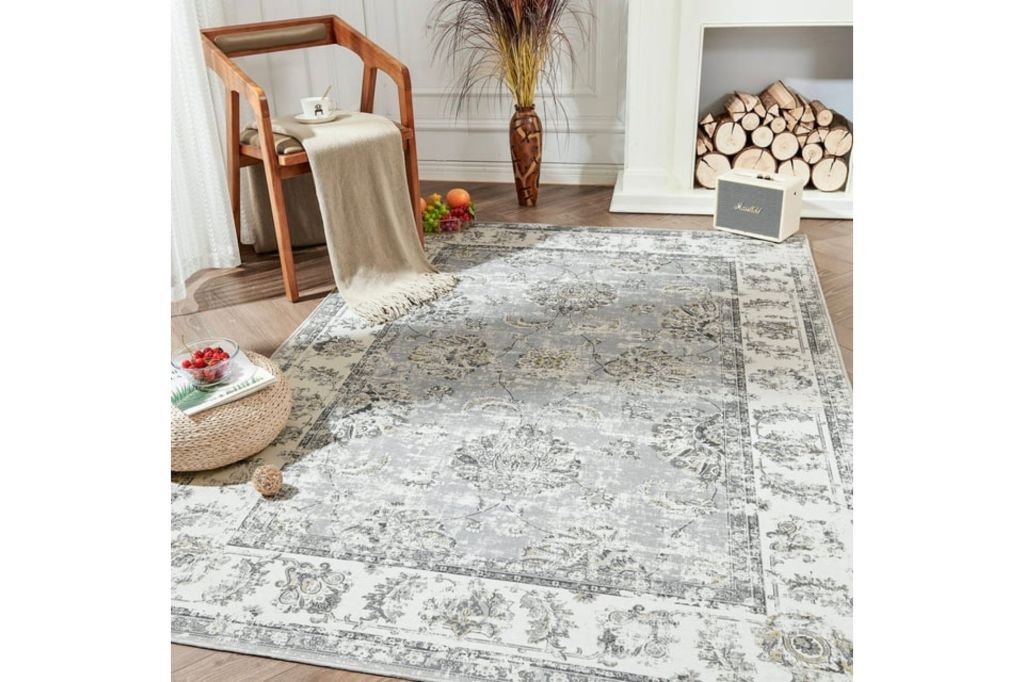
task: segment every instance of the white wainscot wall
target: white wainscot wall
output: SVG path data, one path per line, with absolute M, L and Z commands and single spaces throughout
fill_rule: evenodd
M 226 22 L 236 24 L 335 13 L 407 64 L 412 78 L 420 170 L 422 179 L 511 182 L 513 178 L 508 146 L 508 124 L 513 108 L 510 98 L 488 91 L 455 120 L 447 95 L 454 79 L 447 64 L 431 64 L 432 46 L 428 19 L 434 0 L 224 0 Z M 553 104 L 544 100 L 537 103 L 546 127 L 541 183 L 613 184 L 623 162 L 626 13 L 626 0 L 599 0 L 593 3 L 594 19 L 588 49 L 579 53 L 576 79 L 565 77 L 558 93 L 567 115 L 569 132 L 556 132 Z M 320 94 L 332 83 L 331 97 L 344 108 L 357 109 L 362 71 L 360 59 L 340 47 L 330 46 L 246 57 L 239 60 L 251 76 L 268 92 L 272 115 L 295 113 L 301 97 Z M 375 112 L 398 119 L 396 91 L 389 77 L 379 74 Z M 243 108 L 243 123 L 252 114 Z

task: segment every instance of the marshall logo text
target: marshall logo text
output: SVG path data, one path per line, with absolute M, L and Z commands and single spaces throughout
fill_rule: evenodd
M 744 212 L 757 215 L 762 212 L 762 207 L 758 206 L 748 206 L 743 204 L 740 202 L 735 205 L 734 209 L 738 211 Z

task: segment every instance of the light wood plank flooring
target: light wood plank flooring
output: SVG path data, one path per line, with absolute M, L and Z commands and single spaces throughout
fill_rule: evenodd
M 243 252 L 243 264 L 237 268 L 198 273 L 189 283 L 187 299 L 172 306 L 171 345 L 178 347 L 182 335 L 190 339 L 223 334 L 238 341 L 244 347 L 269 356 L 299 325 L 334 286 L 325 247 L 316 247 L 296 252 L 297 275 L 304 300 L 292 305 L 284 296 L 276 254 L 258 256 L 248 249 Z M 711 217 L 643 214 L 612 214 L 607 211 L 612 191 L 610 187 L 542 186 L 539 207 L 519 208 L 512 184 L 423 182 L 423 196 L 435 191 L 443 194 L 452 186 L 463 186 L 473 194 L 481 220 L 503 222 L 529 222 L 568 225 L 710 229 Z M 172 678 L 180 682 L 206 680 L 224 682 L 232 680 L 290 682 L 370 682 L 391 679 L 375 676 L 171 644 Z M 853 221 L 804 219 L 800 230 L 810 238 L 816 264 L 848 373 L 852 379 L 853 357 Z

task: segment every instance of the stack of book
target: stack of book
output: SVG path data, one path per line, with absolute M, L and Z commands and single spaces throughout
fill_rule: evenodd
M 197 387 L 188 379 L 172 369 L 171 384 L 171 404 L 185 414 L 191 416 L 220 405 L 242 398 L 273 384 L 277 380 L 273 374 L 253 364 L 241 351 L 233 360 L 229 373 L 220 384 L 212 387 Z

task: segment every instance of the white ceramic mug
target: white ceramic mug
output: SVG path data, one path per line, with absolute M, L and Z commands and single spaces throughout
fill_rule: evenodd
M 307 97 L 300 100 L 303 114 L 306 118 L 321 118 L 331 116 L 334 112 L 334 105 L 332 101 L 329 97 Z

